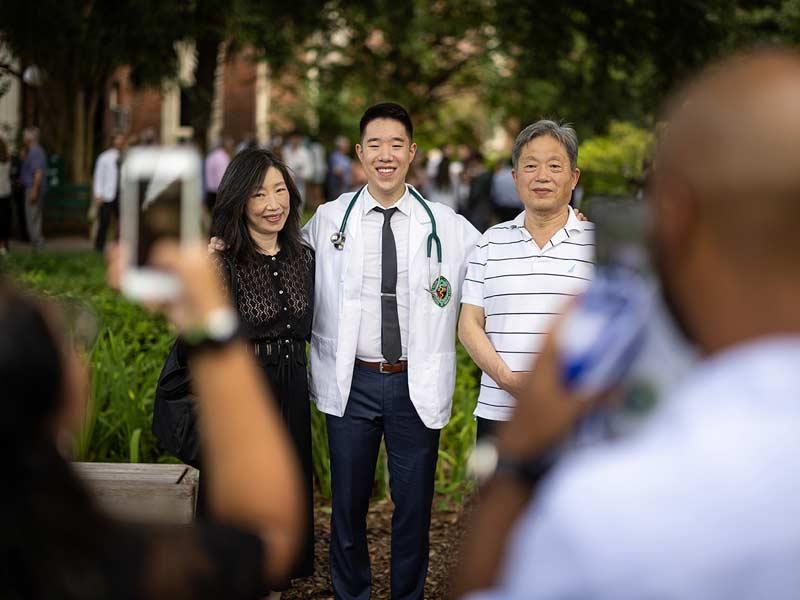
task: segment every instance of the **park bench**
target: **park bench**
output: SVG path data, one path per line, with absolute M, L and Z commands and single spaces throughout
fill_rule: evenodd
M 200 471 L 185 465 L 111 463 L 72 463 L 76 471 L 94 494 L 101 508 L 114 517 L 133 521 L 164 524 L 181 524 L 190 523 L 194 517 Z

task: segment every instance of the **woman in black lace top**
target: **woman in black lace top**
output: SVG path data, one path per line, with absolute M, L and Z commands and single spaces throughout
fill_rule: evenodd
M 229 165 L 220 184 L 212 218 L 212 234 L 226 243 L 220 262 L 253 352 L 273 390 L 282 415 L 297 450 L 306 488 L 305 509 L 309 525 L 304 547 L 292 577 L 305 577 L 313 574 L 313 512 L 310 410 L 306 363 L 306 342 L 310 337 L 313 311 L 314 259 L 313 251 L 302 243 L 300 228 L 300 196 L 286 166 L 268 150 L 252 149 L 238 154 Z

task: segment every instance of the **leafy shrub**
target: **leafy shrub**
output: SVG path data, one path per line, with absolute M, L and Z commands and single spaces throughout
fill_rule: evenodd
M 94 253 L 71 252 L 39 254 L 16 254 L 0 261 L 0 267 L 28 289 L 43 296 L 81 301 L 92 309 L 98 320 L 98 337 L 88 356 L 91 372 L 91 398 L 86 423 L 77 443 L 76 456 L 78 460 L 109 462 L 172 462 L 176 460 L 161 451 L 151 431 L 152 411 L 157 378 L 174 336 L 163 318 L 154 316 L 107 288 L 104 282 L 104 267 L 102 258 Z M 478 390 L 479 371 L 459 345 L 456 387 L 453 402 L 453 417 L 441 436 L 436 483 L 436 490 L 458 500 L 470 488 L 466 472 L 466 459 L 474 439 L 475 426 L 472 414 Z M 312 407 L 312 436 L 314 472 L 321 495 L 330 498 L 330 461 L 324 415 Z M 388 475 L 383 454 L 376 473 L 375 496 L 384 497 L 388 494 Z

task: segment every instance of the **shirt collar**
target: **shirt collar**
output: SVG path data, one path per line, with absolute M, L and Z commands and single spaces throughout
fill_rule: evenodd
M 584 229 L 583 221 L 579 220 L 573 208 L 571 206 L 567 208 L 569 212 L 567 221 L 564 228 L 571 232 L 582 232 Z M 525 229 L 525 219 L 526 213 L 524 209 L 513 221 L 513 224 L 518 228 Z
M 584 229 L 584 222 L 578 219 L 575 211 L 570 205 L 568 208 L 569 213 L 568 220 L 565 226 L 566 229 L 571 232 L 582 232 Z
M 363 197 L 363 214 L 365 215 L 375 208 L 384 208 L 380 203 L 371 196 L 367 187 L 365 186 L 362 193 Z M 407 186 L 404 195 L 390 208 L 396 207 L 402 213 L 407 216 L 410 216 L 411 208 L 411 204 L 409 199 L 410 195 Z

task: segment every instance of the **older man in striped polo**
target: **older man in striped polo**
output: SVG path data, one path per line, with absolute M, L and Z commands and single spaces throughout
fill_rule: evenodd
M 524 129 L 516 138 L 512 152 L 513 175 L 517 192 L 525 208 L 516 218 L 489 228 L 471 253 L 462 292 L 462 307 L 458 330 L 460 339 L 473 359 L 483 372 L 476 411 L 478 438 L 490 434 L 498 422 L 510 419 L 517 398 L 525 384 L 525 375 L 531 368 L 554 318 L 562 312 L 568 300 L 586 289 L 594 272 L 594 227 L 590 222 L 580 220 L 569 204 L 572 191 L 578 183 L 580 172 L 577 166 L 578 140 L 573 128 L 547 120 L 540 120 Z

